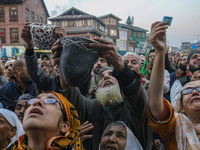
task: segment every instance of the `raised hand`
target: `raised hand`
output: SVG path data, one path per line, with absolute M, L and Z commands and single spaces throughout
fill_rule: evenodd
M 59 66 L 60 64 L 60 57 L 63 46 L 59 44 L 59 40 L 57 40 L 53 45 L 51 51 L 53 60 L 55 63 L 56 64 Z
M 149 35 L 149 39 L 151 43 L 155 49 L 156 50 L 161 51 L 165 51 L 167 47 L 166 42 L 166 29 L 169 27 L 165 26 L 168 24 L 165 22 L 158 22 L 160 21 L 153 23 L 151 27 L 151 33 Z
M 85 140 L 93 137 L 94 136 L 90 134 L 86 134 L 94 128 L 94 127 L 91 122 L 90 124 L 89 121 L 87 121 L 85 122 L 81 125 L 80 134 L 80 139 L 82 143 L 84 140 Z
M 33 43 L 30 31 L 30 27 L 29 24 L 31 23 L 27 23 L 23 26 L 25 27 L 23 28 L 21 33 L 21 37 L 24 41 L 26 44 L 26 48 L 31 49 L 34 47 L 33 44 Z
M 101 58 L 102 57 L 105 58 L 108 63 L 109 64 L 110 64 L 115 68 L 117 72 L 121 72 L 122 71 L 124 67 L 124 63 L 120 55 L 119 55 L 113 42 L 107 40 L 102 38 L 96 37 L 93 39 L 96 41 L 98 41 L 98 43 L 90 43 L 90 46 L 96 48 L 100 49 L 99 50 L 99 54 Z

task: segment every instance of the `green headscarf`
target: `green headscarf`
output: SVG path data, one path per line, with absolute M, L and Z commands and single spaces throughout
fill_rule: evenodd
M 151 52 L 155 52 L 155 49 L 151 49 L 147 54 L 146 52 L 146 63 L 142 66 L 141 71 L 144 77 L 146 76 L 146 68 L 149 63 L 148 59 L 149 61 L 149 56 Z M 150 70 L 150 75 L 151 77 L 152 68 Z

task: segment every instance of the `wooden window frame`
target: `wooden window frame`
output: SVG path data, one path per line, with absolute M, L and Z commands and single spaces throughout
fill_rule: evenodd
M 10 43 L 18 43 L 19 41 L 19 32 L 18 28 L 10 28 Z M 13 32 L 12 30 L 16 30 L 18 32 Z M 11 35 L 14 33 L 16 34 L 16 36 L 14 35 L 15 36 Z M 14 41 L 12 38 L 14 37 Z
M 0 9 L 3 9 L 1 10 L 0 11 L 0 24 L 1 22 L 4 23 L 5 21 L 5 8 L 4 7 L 0 7 Z
M 4 43 L 6 43 L 6 29 L 5 28 L 1 28 L 0 31 L 0 32 L 4 33 L 4 34 L 1 38 L 1 42 Z M 3 31 L 4 32 L 2 32 L 2 31 Z
M 12 22 L 18 22 L 18 7 L 16 6 L 12 6 L 14 7 L 10 7 L 9 10 L 9 21 Z M 14 8 L 16 8 L 16 10 L 11 10 Z M 15 15 L 15 13 L 16 13 L 16 14 Z

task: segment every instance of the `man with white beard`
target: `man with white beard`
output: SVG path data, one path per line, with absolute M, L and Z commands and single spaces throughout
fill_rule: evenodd
M 100 49 L 99 51 L 100 57 L 105 58 L 108 63 L 114 67 L 114 69 L 110 67 L 105 67 L 101 69 L 98 73 L 96 81 L 97 87 L 97 94 L 96 92 L 97 99 L 89 99 L 81 95 L 79 88 L 68 85 L 61 79 L 60 84 L 62 94 L 75 106 L 82 124 L 86 121 L 88 121 L 93 124 L 94 128 L 89 134 L 93 135 L 92 139 L 88 139 L 83 142 L 84 148 L 88 150 L 98 150 L 98 146 L 102 135 L 104 130 L 111 122 L 119 120 L 124 122 L 132 131 L 142 146 L 144 150 L 148 150 L 151 149 L 153 144 L 152 139 L 152 131 L 149 125 L 148 119 L 146 114 L 147 104 L 147 94 L 145 90 L 141 85 L 140 76 L 129 68 L 127 64 L 124 63 L 122 59 L 119 55 L 113 43 L 104 39 L 98 38 L 94 38 L 99 43 L 90 44 L 91 47 L 95 47 Z M 53 58 L 59 62 L 60 52 L 62 49 L 61 45 L 55 44 L 52 48 L 52 54 Z M 113 145 L 107 148 L 116 149 Z
M 111 105 L 116 103 L 120 101 L 122 98 L 120 91 L 120 89 L 119 85 L 117 81 L 113 81 L 110 79 L 105 80 L 102 84 L 102 87 L 100 87 L 97 89 L 96 98 L 100 101 L 101 105 Z M 102 75 L 102 72 L 103 72 L 108 69 L 109 72 L 112 72 L 113 69 L 110 67 L 105 67 L 100 70 L 99 74 L 101 74 L 100 76 L 98 76 L 97 80 L 101 80 Z

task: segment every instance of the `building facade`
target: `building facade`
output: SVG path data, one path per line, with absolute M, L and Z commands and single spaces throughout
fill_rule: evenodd
M 35 22 L 43 23 L 47 24 L 47 17 L 49 17 L 49 15 L 45 5 L 44 0 L 1 0 L 0 3 L 0 32 L 4 34 L 1 38 L 2 45 L 2 49 L 0 53 L 2 55 L 6 55 L 9 57 L 11 57 L 19 53 L 23 53 L 24 49 L 24 43 L 22 39 L 20 38 L 20 34 L 22 30 L 25 23 L 28 22 L 34 23 Z
M 134 18 L 129 16 L 128 17 L 126 23 L 127 24 L 124 24 L 120 23 L 119 25 L 119 29 L 126 29 L 127 31 L 127 51 L 134 51 L 140 53 L 145 53 L 145 51 L 147 44 L 147 31 L 149 31 L 144 29 L 133 25 L 134 23 Z
M 117 45 L 117 41 L 119 38 L 119 32 L 118 28 L 119 24 L 119 20 L 120 22 L 121 20 L 122 19 L 116 16 L 111 13 L 103 16 L 101 16 L 97 18 L 101 19 L 106 26 L 105 33 L 105 38 L 107 38 L 114 42 L 115 45 Z
M 105 28 L 105 24 L 98 18 L 97 17 L 84 12 L 73 7 L 72 8 L 66 11 L 58 16 L 54 18 L 50 18 L 49 20 L 53 23 L 51 24 L 62 27 L 66 29 L 67 36 L 74 36 L 85 37 L 91 39 L 96 36 L 100 37 L 104 36 Z

